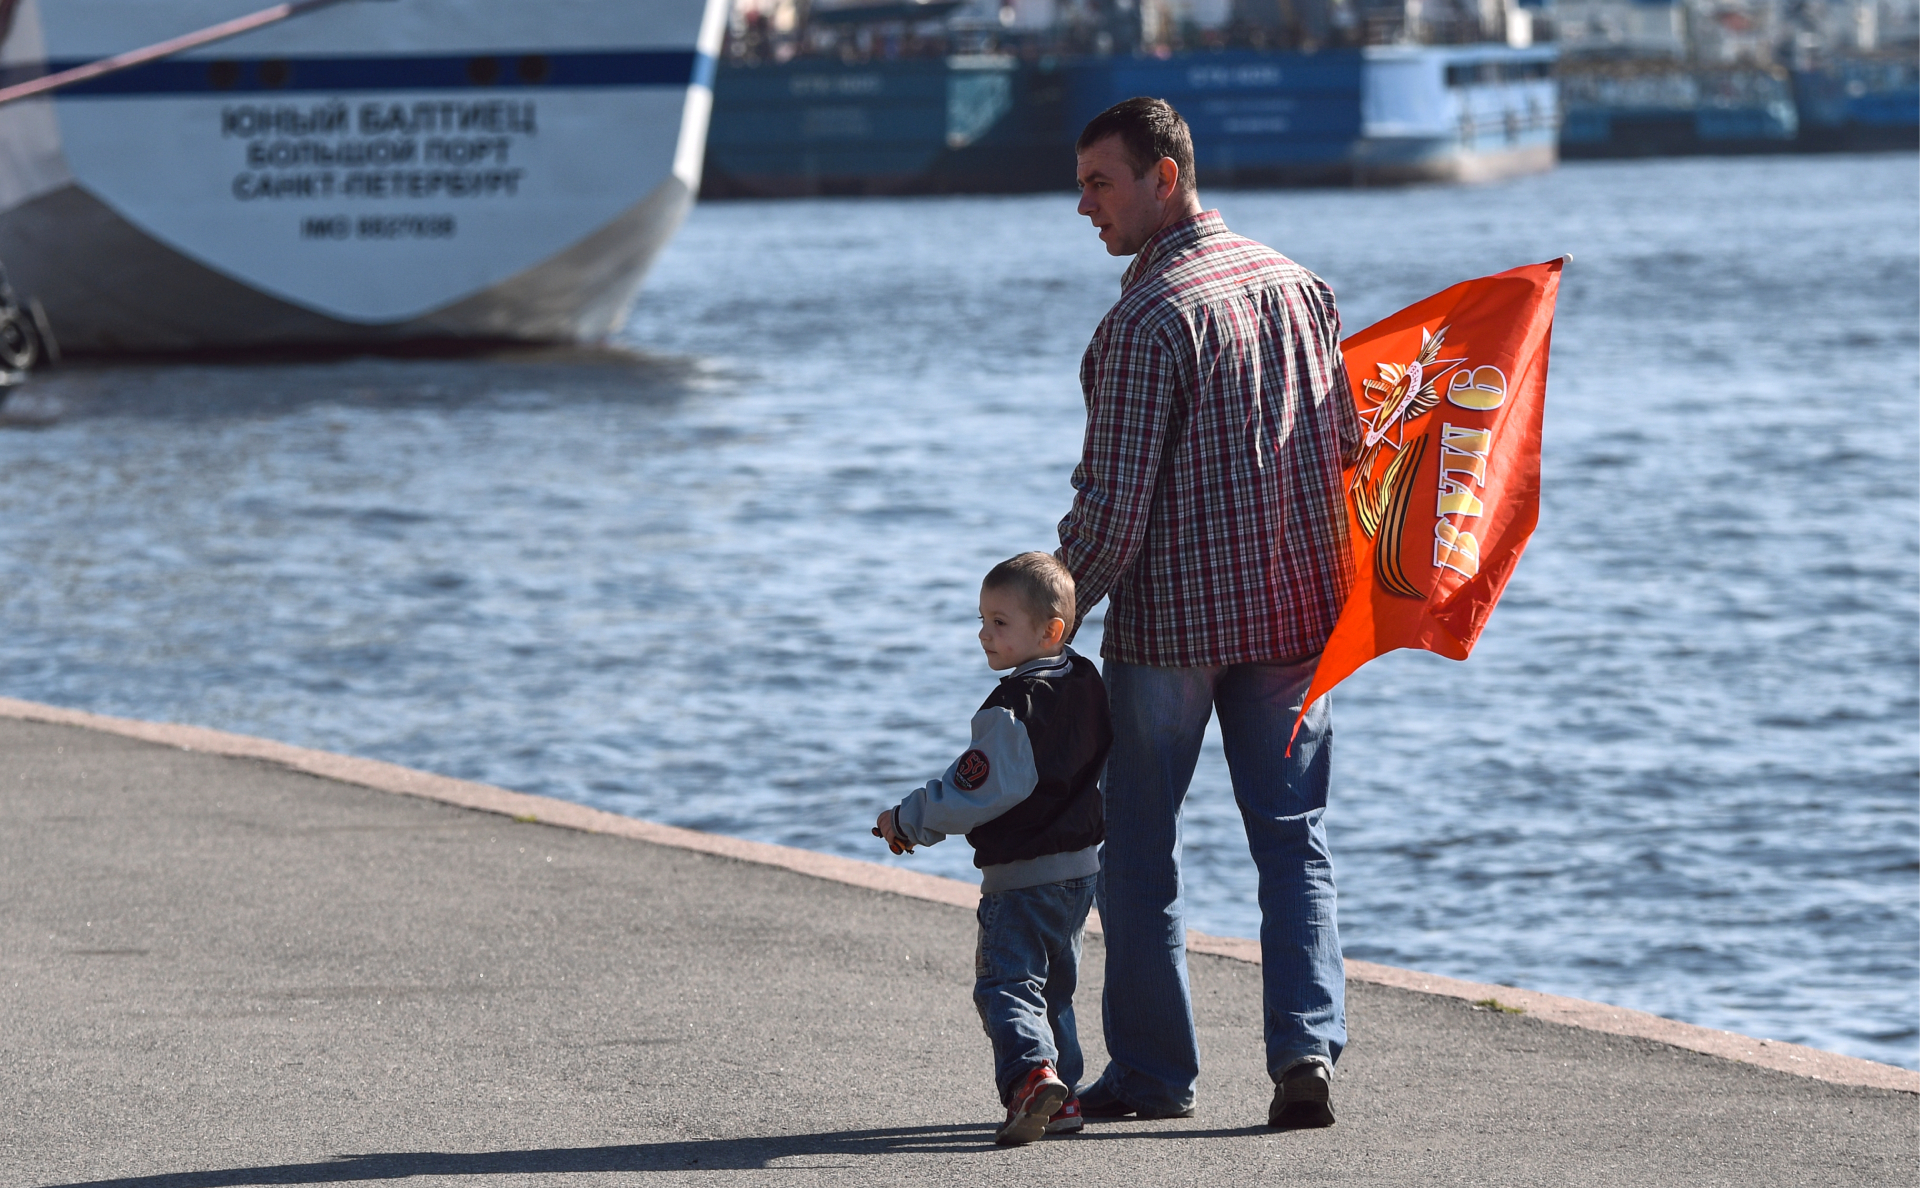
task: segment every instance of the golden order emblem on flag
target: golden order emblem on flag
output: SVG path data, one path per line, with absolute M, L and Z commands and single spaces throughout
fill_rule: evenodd
M 1354 581 L 1300 712 L 1374 656 L 1401 648 L 1418 648 L 1465 660 L 1525 549 L 1538 517 L 1540 436 L 1553 312 L 1563 260 L 1554 260 L 1455 285 L 1351 336 L 1341 344 L 1363 433 L 1359 455 L 1345 474 Z

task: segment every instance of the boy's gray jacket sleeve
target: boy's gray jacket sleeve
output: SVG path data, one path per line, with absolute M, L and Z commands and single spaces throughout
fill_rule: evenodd
M 941 776 L 909 794 L 896 809 L 899 832 L 915 845 L 931 845 L 954 833 L 965 833 L 1007 812 L 1032 794 L 1039 779 L 1027 728 L 1005 707 L 993 706 L 980 710 L 971 721 L 971 745 Z

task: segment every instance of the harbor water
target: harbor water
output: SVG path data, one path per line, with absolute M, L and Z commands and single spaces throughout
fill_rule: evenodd
M 33 380 L 36 401 L 65 409 L 53 424 L 0 432 L 0 693 L 119 715 L 190 722 L 383 759 L 672 823 L 966 877 L 970 853 L 957 842 L 894 859 L 866 831 L 878 809 L 946 766 L 992 682 L 972 635 L 978 576 L 1003 556 L 1052 544 L 1081 435 L 1077 359 L 1121 274 L 1063 193 L 1020 197 L 703 204 L 652 275 L 616 353 L 537 352 L 480 358 L 83 364 Z M 1337 691 L 1332 835 L 1349 956 L 1621 1004 L 1703 1024 L 1920 1068 L 1920 523 L 1920 252 L 1915 161 L 1906 155 L 1585 163 L 1487 188 L 1211 193 L 1229 223 L 1324 275 L 1353 330 L 1456 281 L 1571 252 L 1553 344 L 1540 530 L 1470 662 L 1403 653 L 1375 662 Z M 1258 928 L 1251 867 L 1216 742 L 1204 753 L 1184 820 L 1189 914 L 1198 929 L 1247 936 Z

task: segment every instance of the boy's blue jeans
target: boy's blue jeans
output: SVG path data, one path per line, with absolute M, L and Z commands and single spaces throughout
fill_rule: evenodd
M 1084 925 L 1093 900 L 1096 875 L 1081 878 L 983 895 L 977 911 L 979 926 L 974 1000 L 994 1050 L 995 1078 L 1003 1104 L 1010 1104 L 1012 1095 L 1032 1069 L 1049 1060 L 1068 1087 L 1075 1085 L 1085 1069 L 1072 1009 Z
M 1346 1042 L 1343 964 L 1337 929 L 1334 877 L 1323 817 L 1327 802 L 1332 728 L 1326 698 L 1307 714 L 1288 757 L 1288 740 L 1318 657 L 1299 661 L 1163 669 L 1106 660 L 1104 670 L 1115 734 L 1103 784 L 1106 829 L 1098 896 L 1107 953 L 1103 1021 L 1111 1062 L 1096 1086 L 1086 1086 L 1085 1101 L 1102 1106 L 1115 1099 L 1147 1113 L 1174 1114 L 1192 1108 L 1200 1064 L 1188 980 L 1181 870 L 1181 811 L 1210 717 L 1218 712 L 1230 776 L 1259 878 L 1267 1064 L 1275 1082 L 1295 1062 L 1314 1057 L 1332 1067 Z

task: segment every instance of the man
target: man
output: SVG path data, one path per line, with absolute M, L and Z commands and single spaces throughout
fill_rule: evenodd
M 1109 596 L 1103 652 L 1115 734 L 1104 789 L 1108 833 L 1096 894 L 1108 947 L 1103 1018 L 1110 1065 L 1079 1093 L 1086 1117 L 1192 1115 L 1199 1060 L 1188 985 L 1180 875 L 1180 812 L 1210 715 L 1217 710 L 1235 794 L 1258 870 L 1268 1071 L 1277 1085 L 1268 1123 L 1285 1128 L 1331 1125 L 1330 1078 L 1345 1041 L 1344 986 L 1332 871 L 1324 827 L 1331 735 L 1328 701 L 1319 701 L 1288 745 L 1318 655 L 1351 585 L 1341 470 L 1362 439 L 1338 345 L 1339 323 L 1332 292 L 1320 279 L 1272 250 L 1230 233 L 1216 211 L 1203 211 L 1195 189 L 1190 132 L 1167 103 L 1142 97 L 1118 104 L 1090 122 L 1076 144 L 1080 203 L 1111 254 L 1136 256 L 1122 279 L 1122 296 L 1097 329 L 1080 366 L 1089 419 L 1071 512 L 1059 523 L 1060 555 L 1077 581 L 1081 612 Z

